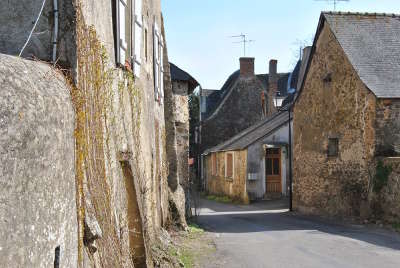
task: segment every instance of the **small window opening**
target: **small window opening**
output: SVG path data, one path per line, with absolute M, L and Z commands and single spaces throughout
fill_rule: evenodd
M 57 246 L 55 249 L 55 255 L 54 264 L 54 268 L 59 268 L 60 266 L 60 246 Z
M 339 142 L 338 138 L 329 138 L 328 145 L 328 156 L 331 157 L 336 157 L 338 156 L 339 148 Z
M 332 82 L 332 73 L 328 73 L 328 75 L 327 73 L 323 79 L 324 84 L 325 83 L 329 83 Z

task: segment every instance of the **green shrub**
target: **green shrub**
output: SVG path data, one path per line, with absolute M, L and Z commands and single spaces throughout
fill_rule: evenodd
M 381 161 L 380 160 L 377 164 L 376 169 L 376 173 L 374 178 L 373 189 L 375 193 L 379 193 L 382 189 L 385 185 L 386 186 L 390 175 L 392 171 L 392 167 L 390 166 L 384 166 L 384 163 Z

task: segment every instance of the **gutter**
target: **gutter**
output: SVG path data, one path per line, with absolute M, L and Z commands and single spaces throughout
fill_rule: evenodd
M 52 61 L 54 65 L 56 63 L 57 49 L 58 31 L 59 19 L 58 0 L 53 0 L 54 14 L 54 27 L 53 42 L 52 60 Z

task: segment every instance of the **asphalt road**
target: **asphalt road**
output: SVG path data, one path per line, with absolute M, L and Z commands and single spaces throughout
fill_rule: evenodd
M 255 267 L 316 267 L 320 268 L 339 267 L 359 267 L 400 268 L 400 235 L 386 230 L 356 225 L 348 225 L 340 224 L 318 218 L 295 215 L 290 213 L 285 209 L 286 205 L 283 201 L 265 201 L 248 206 L 239 206 L 218 203 L 206 200 L 201 200 L 200 216 L 198 218 L 198 223 L 209 232 L 214 239 L 217 250 L 214 257 L 203 261 L 202 266 L 207 267 L 227 267 L 231 268 L 240 267 L 250 268 Z

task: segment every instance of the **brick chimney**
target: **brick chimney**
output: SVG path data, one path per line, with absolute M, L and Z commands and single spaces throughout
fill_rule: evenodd
M 278 82 L 277 65 L 278 61 L 273 59 L 272 58 L 269 62 L 269 66 L 268 83 L 269 87 L 268 92 L 268 104 L 267 111 L 268 109 L 268 114 L 273 114 L 276 110 L 274 102 L 274 99 L 277 93 L 278 89 Z
M 254 67 L 254 63 L 255 59 L 253 58 L 245 57 L 241 57 L 240 60 L 240 75 L 244 77 L 248 77 L 256 75 L 255 74 Z

